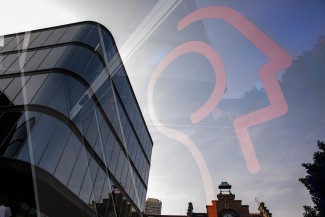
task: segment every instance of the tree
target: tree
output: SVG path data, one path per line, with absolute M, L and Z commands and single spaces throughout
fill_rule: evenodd
M 307 176 L 304 178 L 300 178 L 299 181 L 302 182 L 309 191 L 311 195 L 312 200 L 315 204 L 314 208 L 308 206 L 304 206 L 305 212 L 303 217 L 325 217 L 325 143 L 318 141 L 318 147 L 320 150 L 314 153 L 313 160 L 315 161 L 312 163 L 303 163 L 302 166 L 306 168 Z

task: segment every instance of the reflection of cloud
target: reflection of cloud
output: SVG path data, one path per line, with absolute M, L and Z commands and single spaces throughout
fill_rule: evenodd
M 254 45 L 270 59 L 270 61 L 262 66 L 259 71 L 259 74 L 263 83 L 270 105 L 258 110 L 237 118 L 233 123 L 240 145 L 248 170 L 253 173 L 257 173 L 260 169 L 259 161 L 256 156 L 252 141 L 248 132 L 248 128 L 284 115 L 288 112 L 288 107 L 277 79 L 277 74 L 291 64 L 292 60 L 291 56 L 289 55 L 251 22 L 238 12 L 228 7 L 214 6 L 200 9 L 188 15 L 179 22 L 178 27 L 181 30 L 190 24 L 199 20 L 211 18 L 224 20 L 234 27 Z
M 197 123 L 208 116 L 214 109 L 219 102 L 223 94 L 225 88 L 226 82 L 225 70 L 219 55 L 208 44 L 197 41 L 190 42 L 187 42 L 180 45 L 175 48 L 163 59 L 154 72 L 149 83 L 148 92 L 148 101 L 149 113 L 152 121 L 159 131 L 164 135 L 185 145 L 192 155 L 199 168 L 200 174 L 204 182 L 205 193 L 207 201 L 213 200 L 213 192 L 214 192 L 210 174 L 204 158 L 195 143 L 191 140 L 189 136 L 177 130 L 175 130 L 164 125 L 160 122 L 155 112 L 153 105 L 153 90 L 160 75 L 167 66 L 178 57 L 191 52 L 196 52 L 206 57 L 212 65 L 217 78 L 214 88 L 208 100 L 198 109 L 191 115 L 191 120 L 193 123 Z

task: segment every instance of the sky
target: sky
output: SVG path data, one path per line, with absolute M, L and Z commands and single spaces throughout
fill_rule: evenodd
M 241 1 L 237 0 L 187 1 L 140 0 L 136 1 L 100 0 L 89 1 L 81 0 L 36 0 L 26 1 L 19 0 L 2 2 L 2 12 L 0 16 L 0 35 L 26 31 L 87 20 L 97 21 L 105 26 L 112 32 L 122 57 L 132 85 L 154 143 L 147 196 L 161 199 L 163 214 L 180 214 L 185 215 L 188 202 L 193 202 L 194 212 L 204 212 L 218 192 L 218 185 L 223 181 L 228 181 L 232 186 L 232 191 L 245 205 L 249 205 L 251 212 L 257 212 L 257 204 L 255 200 L 263 201 L 274 216 L 302 216 L 303 210 L 302 205 L 312 205 L 309 193 L 297 179 L 306 175 L 301 163 L 311 162 L 313 153 L 317 150 L 316 141 L 325 139 L 324 113 L 320 109 L 325 103 L 324 99 L 312 92 L 310 83 L 305 81 L 307 87 L 298 85 L 301 79 L 294 69 L 286 71 L 298 59 L 313 48 L 318 38 L 325 35 L 325 2 L 320 0 L 311 1 L 295 0 L 275 1 L 257 0 Z M 266 117 L 264 107 L 271 107 L 280 113 Z M 274 63 L 276 70 L 265 69 L 265 77 L 261 76 L 267 63 Z M 281 82 L 280 89 L 272 85 L 267 92 L 265 86 L 271 83 L 272 78 L 275 83 Z M 290 86 L 289 82 L 297 82 L 298 87 Z M 300 91 L 307 94 L 307 98 L 301 97 Z M 311 69 L 310 76 L 318 77 Z M 269 73 L 275 73 L 273 77 L 269 77 Z M 253 113 L 261 109 L 261 114 Z M 253 97 L 247 93 L 258 94 Z

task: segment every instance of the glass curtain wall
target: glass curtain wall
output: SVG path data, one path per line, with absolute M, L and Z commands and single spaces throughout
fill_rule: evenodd
M 4 45 L 1 49 L 0 68 L 0 97 L 9 101 L 2 100 L 0 109 L 1 119 L 14 111 L 18 112 L 14 121 L 7 126 L 0 126 L 7 129 L 5 135 L 1 136 L 0 153 L 2 157 L 16 159 L 28 162 L 46 171 L 52 175 L 98 214 L 104 216 L 101 212 L 105 203 L 106 211 L 111 206 L 115 208 L 110 210 L 115 214 L 119 210 L 113 206 L 120 196 L 126 205 L 124 210 L 143 211 L 145 201 L 150 163 L 152 142 L 131 86 L 111 34 L 101 25 L 91 22 L 80 23 L 19 34 L 4 36 Z M 108 203 L 113 191 L 116 199 Z M 116 68 L 108 67 L 113 61 Z

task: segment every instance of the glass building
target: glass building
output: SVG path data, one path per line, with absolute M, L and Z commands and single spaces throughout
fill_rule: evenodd
M 94 22 L 82 22 L 62 26 L 3 36 L 0 40 L 0 151 L 0 200 L 10 207 L 14 216 L 123 216 L 136 215 L 144 210 L 152 146 L 152 141 L 111 33 L 103 26 Z

